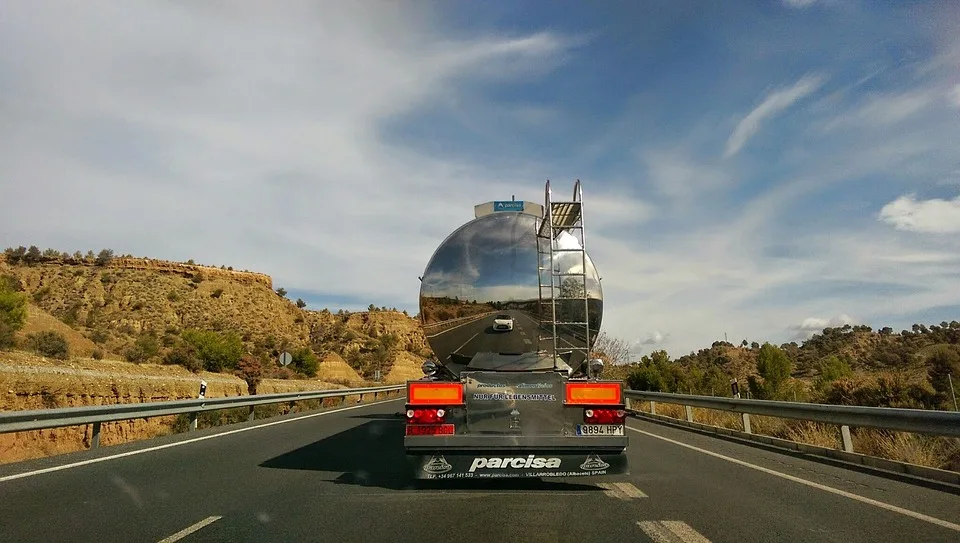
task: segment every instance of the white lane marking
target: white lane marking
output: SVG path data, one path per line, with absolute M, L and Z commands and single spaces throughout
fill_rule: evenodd
M 478 333 L 480 332 L 476 333 L 472 336 L 463 344 L 455 350 L 454 349 L 453 353 L 457 353 L 471 341 L 480 334 Z
M 862 496 L 790 475 L 724 455 L 687 444 L 635 428 L 627 426 L 630 430 L 705 454 L 801 484 L 871 505 L 956 531 L 960 532 L 960 525 L 934 517 Z
M 604 489 L 604 494 L 609 497 L 625 500 L 649 497 L 647 495 L 630 483 L 617 482 L 619 483 L 597 483 L 599 487 Z
M 630 498 L 643 498 L 648 496 L 639 489 L 632 484 L 623 482 L 616 483 L 612 483 Z
M 656 543 L 710 543 L 710 541 L 684 522 L 680 521 L 638 521 L 637 524 L 644 532 L 649 537 Z
M 530 339 L 526 338 L 523 339 L 523 340 L 526 345 L 528 345 L 532 344 L 532 341 Z
M 266 423 L 262 424 L 199 437 L 182 441 L 121 453 L 114 455 L 96 458 L 27 472 L 0 477 L 0 482 L 4 482 L 36 475 L 68 469 L 124 457 L 131 456 L 215 438 L 286 423 L 294 422 L 310 418 L 332 414 L 354 409 L 373 406 L 406 399 L 403 397 L 394 399 L 381 401 L 368 404 L 358 405 L 310 414 L 299 417 Z
M 158 543 L 172 543 L 181 539 L 222 518 L 221 516 L 211 516 L 163 539 Z

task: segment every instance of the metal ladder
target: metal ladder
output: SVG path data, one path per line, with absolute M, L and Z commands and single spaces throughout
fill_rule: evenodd
M 585 237 L 584 233 L 582 188 L 580 180 L 576 180 L 572 201 L 553 201 L 550 181 L 546 180 L 544 213 L 537 226 L 539 302 L 540 328 L 539 340 L 542 347 L 545 341 L 552 349 L 555 369 L 557 355 L 561 352 L 567 353 L 580 351 L 584 353 L 583 363 L 588 363 L 591 341 L 589 302 L 587 289 Z M 567 271 L 556 268 L 556 254 L 579 254 L 581 261 L 580 273 Z M 581 347 L 579 339 L 573 345 L 558 335 L 558 327 L 571 336 L 571 327 L 578 332 L 582 329 L 585 336 Z M 579 247 L 575 249 L 562 249 L 558 247 L 558 239 L 563 232 L 573 235 Z M 582 307 L 582 314 L 577 310 L 578 306 Z M 558 316 L 558 301 L 561 309 Z

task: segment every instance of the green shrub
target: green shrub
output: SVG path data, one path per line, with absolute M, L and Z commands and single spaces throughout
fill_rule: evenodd
M 195 347 L 188 343 L 182 343 L 170 351 L 164 356 L 163 360 L 164 364 L 179 365 L 195 373 L 199 372 L 203 369 L 203 365 L 198 356 Z
M 0 349 L 7 349 L 14 346 L 15 333 L 25 326 L 27 316 L 27 299 L 25 295 L 18 291 L 19 283 L 6 275 L 0 282 Z
M 140 363 L 145 362 L 158 355 L 159 351 L 159 345 L 156 337 L 151 334 L 144 334 L 137 338 L 134 344 L 125 351 L 124 355 L 127 361 L 131 362 Z
M 69 346 L 67 340 L 61 333 L 54 331 L 41 331 L 43 332 L 34 333 L 27 335 L 27 344 L 30 349 L 41 355 L 64 360 L 69 357 Z
M 239 336 L 233 332 L 220 332 L 191 329 L 183 332 L 182 337 L 196 349 L 197 356 L 207 371 L 219 372 L 225 369 L 234 369 L 244 353 L 244 346 Z

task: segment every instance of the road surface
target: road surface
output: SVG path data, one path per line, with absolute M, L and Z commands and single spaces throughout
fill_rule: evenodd
M 612 541 L 761 542 L 960 541 L 960 495 L 861 473 L 637 419 L 629 420 L 631 474 L 608 479 L 429 482 L 419 490 L 402 473 L 402 399 L 239 424 L 0 467 L 0 530 L 4 541 L 195 542 L 277 541 L 471 542 L 508 541 L 552 542 Z

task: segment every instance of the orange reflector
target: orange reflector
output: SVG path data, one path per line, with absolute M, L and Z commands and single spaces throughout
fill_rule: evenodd
M 406 435 L 416 436 L 417 435 L 452 435 L 456 432 L 453 424 L 441 424 L 437 425 L 406 425 Z
M 617 382 L 600 383 L 592 382 L 581 382 L 579 383 L 566 383 L 565 404 L 592 404 L 596 405 L 609 404 L 622 404 L 621 383 Z
M 412 405 L 461 405 L 464 403 L 463 398 L 463 385 L 459 383 L 412 382 L 408 382 L 408 403 Z

